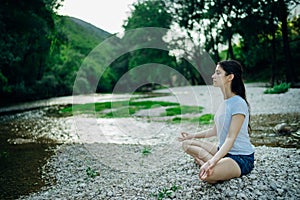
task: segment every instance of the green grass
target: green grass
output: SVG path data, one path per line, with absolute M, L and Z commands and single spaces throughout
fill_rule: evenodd
M 177 106 L 180 104 L 176 103 L 167 102 L 155 101 L 143 101 L 139 102 L 133 101 L 118 101 L 116 102 L 112 102 L 92 103 L 84 104 L 69 106 L 60 110 L 60 114 L 61 113 L 65 115 L 80 114 L 95 114 L 99 117 L 109 118 L 114 117 L 128 117 L 132 115 L 138 111 L 143 109 L 147 109 L 159 107 L 173 106 Z M 107 110 L 109 111 L 106 113 L 102 111 Z
M 291 84 L 289 83 L 279 83 L 281 84 L 274 85 L 274 87 L 273 88 L 269 88 L 264 91 L 264 94 L 278 94 L 287 92 L 289 89 Z
M 90 168 L 89 166 L 86 170 L 86 172 L 87 176 L 91 178 L 95 178 L 95 177 L 100 175 L 100 173 L 99 172 L 95 170 Z
M 161 107 L 166 107 L 165 112 L 160 115 L 163 116 L 173 116 L 175 117 L 168 122 L 175 123 L 186 122 L 195 123 L 199 123 L 200 125 L 212 123 L 213 115 L 211 114 L 206 114 L 199 117 L 186 118 L 179 116 L 182 114 L 194 113 L 198 114 L 202 112 L 203 107 L 199 106 L 191 106 L 181 105 L 181 106 L 177 103 L 157 101 L 134 101 L 129 101 L 106 102 L 98 103 L 92 103 L 77 105 L 71 105 L 67 107 L 60 110 L 60 114 L 61 113 L 65 115 L 88 114 L 93 114 L 97 117 L 102 118 L 118 118 L 129 117 L 136 113 L 137 111 L 145 109 L 149 109 Z M 142 154 L 147 154 L 146 152 Z
M 205 115 L 201 115 L 198 119 L 197 122 L 198 120 L 200 124 L 211 124 L 213 122 L 214 116 L 213 114 L 203 114 Z
M 168 108 L 166 110 L 166 113 L 163 113 L 162 116 L 166 115 L 167 116 L 173 116 L 183 114 L 194 113 L 198 113 L 202 112 L 203 108 L 204 107 L 196 106 L 178 106 L 174 107 Z
M 200 125 L 204 125 L 213 123 L 213 121 L 214 115 L 212 114 L 205 114 L 198 117 L 188 118 L 174 117 L 172 120 L 173 123 L 187 122 L 194 123 L 199 123 Z
M 155 194 L 156 193 L 152 193 L 150 196 L 157 198 L 157 200 L 161 200 L 165 198 L 174 198 L 176 192 L 181 189 L 181 187 L 176 185 L 177 184 L 173 184 L 170 188 L 166 188 L 166 187 L 160 190 Z
M 151 154 L 152 150 L 152 148 L 151 147 L 147 147 L 145 146 L 142 150 L 142 155 L 146 156 L 150 154 Z

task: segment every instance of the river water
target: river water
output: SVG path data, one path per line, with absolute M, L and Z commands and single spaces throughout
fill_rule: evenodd
M 62 107 L 75 103 L 84 103 L 112 101 L 128 99 L 129 95 L 94 94 L 92 95 L 61 97 L 17 104 L 0 108 L 0 199 L 13 199 L 26 194 L 40 190 L 40 188 L 49 184 L 54 184 L 55 180 L 43 173 L 43 167 L 51 156 L 55 153 L 55 151 L 60 144 L 68 142 L 74 142 L 78 137 L 74 131 L 70 117 L 62 117 L 58 112 Z

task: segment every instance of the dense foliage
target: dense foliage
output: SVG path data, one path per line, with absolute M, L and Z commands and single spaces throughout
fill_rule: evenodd
M 300 19 L 294 8 L 299 4 L 299 0 L 245 0 L 241 1 L 219 0 L 166 0 L 162 1 L 140 0 L 133 4 L 131 14 L 124 23 L 125 31 L 143 27 L 162 27 L 167 29 L 180 28 L 194 43 L 194 49 L 185 52 L 195 60 L 199 59 L 199 51 L 202 47 L 208 52 L 215 62 L 224 59 L 238 59 L 244 64 L 247 80 L 271 81 L 271 83 L 290 82 L 292 87 L 299 81 L 300 45 Z M 112 35 L 92 25 L 75 18 L 56 15 L 56 10 L 60 5 L 60 0 L 39 0 L 17 1 L 2 0 L 0 10 L 0 92 L 1 102 L 8 102 L 38 99 L 72 94 L 74 83 L 78 70 L 89 53 L 100 43 Z M 178 79 L 174 79 L 173 73 L 162 77 L 159 65 L 168 66 L 182 75 L 192 84 L 202 84 L 203 80 L 198 71 L 186 60 L 181 57 L 176 57 L 168 52 L 156 49 L 139 49 L 120 56 L 113 61 L 103 74 L 100 81 L 93 63 L 88 63 L 91 67 L 85 69 L 84 74 L 80 80 L 82 89 L 87 91 L 90 84 L 98 84 L 96 92 L 111 92 L 124 74 L 128 72 L 128 78 L 121 84 L 129 86 L 144 79 L 150 84 L 139 89 L 152 89 L 156 86 L 151 83 L 158 77 L 167 85 L 179 85 L 184 84 Z M 179 39 L 168 42 L 161 40 L 161 45 L 167 48 L 182 48 L 187 46 Z M 132 69 L 148 63 L 157 63 L 158 65 L 153 65 L 150 72 L 140 74 Z M 123 39 L 134 41 L 138 36 L 125 33 Z M 110 51 L 120 47 L 112 45 Z M 198 35 L 205 35 L 204 39 Z
M 1 96 L 12 96 L 19 97 L 33 93 L 33 85 L 42 79 L 49 53 L 51 44 L 52 34 L 54 30 L 54 23 L 52 17 L 53 13 L 53 9 L 56 4 L 56 0 L 46 2 L 39 0 L 41 1 L 13 1 L 5 0 L 1 1 L 0 14 L 0 53 L 0 90 Z
M 299 7 L 300 0 L 244 0 L 240 1 L 222 0 L 166 0 L 169 4 L 168 8 L 173 14 L 175 23 L 189 32 L 195 32 L 202 33 L 206 39 L 201 38 L 201 43 L 207 51 L 211 54 L 215 61 L 223 59 L 237 59 L 244 63 L 248 75 L 247 79 L 270 81 L 273 83 L 286 81 L 294 84 L 299 78 L 299 47 L 300 43 L 299 39 L 299 15 L 294 8 Z M 219 51 L 222 46 L 228 46 L 224 52 Z M 199 38 L 194 39 L 199 41 Z
M 110 35 L 110 34 L 80 20 L 73 18 L 56 15 L 54 11 L 59 5 L 59 0 L 11 1 L 6 0 L 1 2 L 0 13 L 0 91 L 1 103 L 37 99 L 63 95 L 68 95 L 72 94 L 73 84 L 78 69 L 82 61 L 89 52 L 93 48 Z

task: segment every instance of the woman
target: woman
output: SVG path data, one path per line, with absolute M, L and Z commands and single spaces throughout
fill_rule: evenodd
M 210 183 L 215 183 L 244 175 L 250 173 L 254 166 L 254 148 L 250 141 L 249 133 L 250 129 L 249 120 L 250 115 L 249 106 L 246 97 L 245 87 L 242 78 L 242 67 L 240 63 L 233 60 L 219 62 L 216 67 L 215 72 L 212 76 L 214 86 L 220 88 L 223 94 L 224 100 L 219 107 L 214 118 L 214 126 L 209 130 L 194 134 L 190 134 L 183 132 L 181 137 L 178 138 L 182 143 L 184 151 L 194 157 L 195 161 L 201 165 L 199 176 L 200 180 L 204 180 Z M 217 135 L 219 141 L 218 145 L 208 142 L 197 140 L 199 138 L 205 138 Z

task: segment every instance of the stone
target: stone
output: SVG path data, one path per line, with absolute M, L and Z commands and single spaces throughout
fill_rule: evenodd
M 280 123 L 282 124 L 278 124 L 274 127 L 274 131 L 279 134 L 283 135 L 287 134 L 291 134 L 290 133 L 292 129 L 293 128 L 286 123 Z

